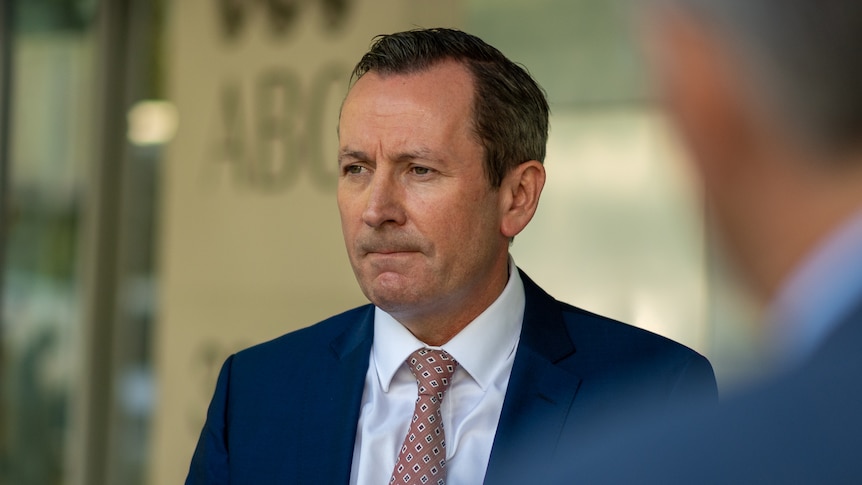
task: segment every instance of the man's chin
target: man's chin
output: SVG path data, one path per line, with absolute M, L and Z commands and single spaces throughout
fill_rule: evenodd
M 370 301 L 375 305 L 390 314 L 399 313 L 412 308 L 416 308 L 420 303 L 415 293 L 408 291 L 412 286 L 408 283 L 387 282 L 387 284 L 382 284 L 378 281 L 368 287 L 363 287 L 363 292 Z

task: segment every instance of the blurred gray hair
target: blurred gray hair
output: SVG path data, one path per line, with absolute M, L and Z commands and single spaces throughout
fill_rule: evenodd
M 830 150 L 856 149 L 862 144 L 862 0 L 662 0 L 658 2 L 685 8 L 705 22 L 728 41 L 729 45 L 745 64 L 745 79 L 769 108 L 817 146 Z

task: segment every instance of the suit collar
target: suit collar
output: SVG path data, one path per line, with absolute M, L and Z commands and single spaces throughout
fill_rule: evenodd
M 519 269 L 524 286 L 526 305 L 521 338 L 521 346 L 531 349 L 538 356 L 552 364 L 560 361 L 572 355 L 576 350 L 567 330 L 558 302 L 541 288 Z
M 368 367 L 370 350 L 373 339 L 373 305 L 367 305 L 350 312 L 334 317 L 344 329 L 331 340 L 329 346 L 331 353 L 321 359 L 315 373 L 308 376 L 304 392 L 311 396 L 320 394 L 322 388 L 330 396 L 326 399 L 308 399 L 306 407 L 302 410 L 301 431 L 296 434 L 304 440 L 296 483 L 348 483 L 351 472 L 357 425 L 359 418 L 364 382 Z M 328 457 L 326 466 L 321 467 L 321 457 Z
M 537 456 L 552 455 L 581 382 L 580 378 L 558 364 L 576 352 L 570 337 L 558 302 L 545 292 L 521 271 L 525 297 L 524 319 L 511 375 L 487 470 L 485 483 L 505 483 L 511 464 L 524 463 L 523 444 L 526 439 L 537 444 L 533 451 Z M 339 389 L 342 398 L 315 404 L 316 408 L 305 421 L 306 432 L 318 435 L 328 432 L 335 438 L 326 451 L 333 465 L 329 470 L 309 469 L 308 473 L 324 474 L 336 483 L 347 482 L 350 472 L 363 386 L 373 337 L 374 306 L 361 307 L 346 323 L 345 328 L 330 344 L 333 358 L 330 383 L 323 383 L 332 389 Z M 312 446 L 306 448 L 308 454 L 306 463 L 318 463 L 311 456 L 323 450 Z M 314 417 L 329 416 L 325 422 Z
M 524 443 L 536 444 L 529 450 L 536 457 L 549 457 L 553 454 L 581 382 L 581 378 L 558 364 L 576 352 L 561 312 L 559 303 L 535 284 L 525 273 L 521 272 L 521 277 L 524 283 L 526 303 L 522 332 L 490 458 L 485 483 L 505 483 L 512 469 L 513 464 L 528 462 L 522 454 L 525 450 Z
M 340 360 L 348 358 L 358 350 L 370 349 L 373 338 L 374 305 L 366 305 L 357 309 L 359 314 L 350 319 L 343 332 L 339 333 L 331 342 L 330 347 L 336 358 Z

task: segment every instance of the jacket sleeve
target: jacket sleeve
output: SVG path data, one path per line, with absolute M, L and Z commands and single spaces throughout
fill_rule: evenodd
M 208 409 L 206 420 L 193 455 L 188 475 L 185 482 L 186 485 L 213 485 L 230 484 L 228 436 L 228 399 L 233 355 L 224 363 L 219 374 L 214 394 Z

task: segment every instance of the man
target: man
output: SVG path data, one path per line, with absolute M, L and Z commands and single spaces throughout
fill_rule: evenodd
M 623 433 L 561 476 L 558 482 L 609 483 L 862 483 L 862 272 L 862 2 L 852 0 L 671 0 L 654 7 L 648 29 L 651 58 L 664 101 L 692 156 L 693 164 L 703 183 L 711 213 L 727 248 L 758 297 L 769 303 L 770 316 L 765 327 L 781 356 L 774 375 L 711 410 L 656 429 L 644 429 L 634 435 Z
M 543 92 L 525 71 L 478 38 L 456 30 L 436 29 L 405 32 L 379 37 L 354 70 L 354 81 L 343 103 L 339 125 L 339 178 L 337 198 L 348 255 L 359 285 L 372 303 L 231 356 L 223 367 L 186 483 L 429 483 L 472 484 L 501 482 L 523 456 L 521 442 L 531 440 L 530 455 L 550 456 L 560 443 L 575 443 L 592 425 L 644 400 L 660 399 L 670 405 L 691 398 L 715 398 L 715 380 L 709 362 L 689 349 L 658 336 L 555 301 L 513 265 L 507 247 L 534 215 L 546 175 L 542 164 L 548 128 L 548 107 Z

